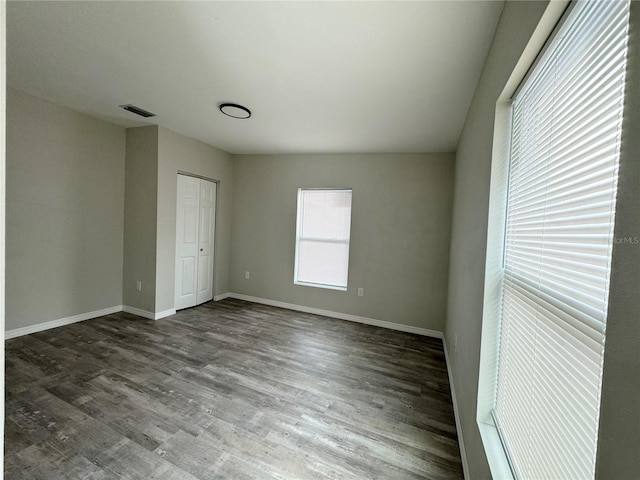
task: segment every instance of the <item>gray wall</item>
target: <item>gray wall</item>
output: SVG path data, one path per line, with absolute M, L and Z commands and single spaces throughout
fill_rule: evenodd
M 469 467 L 473 480 L 491 477 L 476 421 L 476 411 L 485 265 L 490 173 L 492 149 L 494 117 L 496 102 L 546 7 L 546 2 L 506 2 L 497 30 L 469 111 L 456 153 L 455 183 L 449 279 L 449 295 L 445 336 L 457 399 L 463 438 Z M 457 337 L 457 351 L 452 345 Z
M 7 96 L 6 303 L 6 329 L 13 329 L 115 306 L 122 305 L 123 231 L 125 156 L 125 129 L 81 114 L 13 89 L 7 89 Z
M 228 292 L 231 242 L 231 224 L 233 163 L 231 155 L 201 142 L 158 126 L 127 129 L 127 150 L 125 228 L 125 266 L 123 280 L 124 305 L 137 308 L 151 313 L 165 313 L 174 309 L 175 245 L 177 178 L 177 172 L 181 171 L 206 177 L 218 181 L 218 192 L 214 278 L 214 295 Z M 135 285 L 138 280 L 142 280 L 142 291 L 138 292 Z
M 596 472 L 598 480 L 636 478 L 640 470 L 640 320 L 638 316 L 640 311 L 640 103 L 640 2 L 632 2 L 625 102 L 621 151 L 610 291 L 605 350 Z
M 231 251 L 231 220 L 233 185 L 233 160 L 230 154 L 196 140 L 163 128 L 159 128 L 157 212 L 157 250 L 156 269 L 157 275 L 155 312 L 161 312 L 174 308 L 174 295 L 177 178 L 179 170 L 218 181 L 217 197 L 214 278 L 214 296 L 228 292 Z
M 7 152 L 7 329 L 14 329 L 116 306 L 123 305 L 154 313 L 170 310 L 174 307 L 174 276 L 176 173 L 181 170 L 219 180 L 214 290 L 217 295 L 229 291 L 233 162 L 231 155 L 192 139 L 156 126 L 125 129 L 81 114 L 16 90 L 8 89 Z M 136 289 L 137 280 L 142 281 L 142 291 Z
M 0 203 L 0 292 L 5 291 L 5 246 L 6 240 L 5 219 L 6 205 L 5 207 L 6 194 L 6 95 L 0 97 L 0 199 L 4 199 Z M 5 325 L 5 297 L 0 294 L 0 397 L 4 400 L 0 400 L 0 413 L 4 418 L 5 378 L 5 351 L 4 347 L 5 343 L 4 339 Z M 0 3 L 0 55 L 4 60 L 6 57 L 6 2 Z M 0 62 L 0 92 L 6 92 L 6 71 L 5 62 Z M 4 452 L 4 421 L 0 426 L 0 447 Z M 4 472 L 4 458 L 0 458 L 0 469 Z
M 236 156 L 234 174 L 233 237 L 231 283 L 231 292 L 310 307 L 323 309 L 434 330 L 443 331 L 446 312 L 447 279 L 453 174 L 453 154 L 429 154 L 415 155 L 383 154 L 369 155 L 346 155 Z M 293 285 L 297 190 L 301 187 L 353 187 L 352 222 L 348 291 L 344 292 L 297 285 Z M 364 297 L 357 297 L 357 287 L 364 287 Z M 244 271 L 250 271 L 250 280 L 245 280 Z
M 125 193 L 124 268 L 122 283 L 123 305 L 150 312 L 155 312 L 156 294 L 156 255 L 158 156 L 158 126 L 147 126 L 149 127 L 131 128 L 126 130 L 126 170 Z M 141 291 L 136 290 L 136 281 L 142 281 Z

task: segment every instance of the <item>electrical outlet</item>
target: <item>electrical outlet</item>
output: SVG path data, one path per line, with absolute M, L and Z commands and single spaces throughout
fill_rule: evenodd
M 245 279 L 250 279 L 250 273 L 249 271 L 245 271 L 244 276 Z
M 361 297 L 364 295 L 364 289 L 361 287 L 359 287 L 357 293 L 358 296 Z
M 137 291 L 141 291 L 142 289 L 142 281 L 138 280 L 136 282 L 136 289 Z

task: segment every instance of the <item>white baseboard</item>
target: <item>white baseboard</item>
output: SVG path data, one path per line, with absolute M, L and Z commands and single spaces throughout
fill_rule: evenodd
M 176 309 L 170 309 L 160 312 L 153 312 L 147 311 L 133 307 L 127 306 L 126 305 L 122 307 L 122 311 L 129 313 L 149 319 L 153 320 L 157 320 L 176 314 Z
M 133 307 L 128 306 L 124 305 L 122 309 L 122 311 L 145 318 L 153 320 L 155 315 L 153 312 L 147 311 Z
M 173 308 L 160 312 L 156 312 L 154 315 L 154 320 L 158 320 L 176 314 L 176 310 L 177 309 Z
M 70 324 L 122 311 L 124 307 L 121 305 L 116 306 L 63 318 L 15 329 L 9 330 L 5 332 L 5 340 L 15 338 L 21 336 Z
M 457 434 L 463 470 L 464 478 L 469 479 L 471 478 L 468 465 L 464 444 L 463 433 L 461 425 L 459 412 L 453 377 L 447 347 L 446 339 L 443 337 L 443 343 L 450 387 L 455 419 Z
M 129 313 L 153 320 L 157 320 L 176 314 L 176 309 L 171 309 L 155 313 L 127 306 L 119 305 L 103 309 L 76 315 L 59 319 L 44 322 L 37 324 L 5 331 L 5 340 L 22 336 L 79 322 L 123 311 Z
M 360 323 L 442 339 L 444 334 L 438 331 L 375 319 L 316 308 L 234 293 L 225 293 L 214 297 L 214 301 L 219 301 L 228 298 L 232 298 L 304 312 Z M 176 309 L 170 309 L 160 312 L 152 312 L 125 305 L 120 305 L 104 309 L 46 322 L 34 325 L 6 331 L 4 339 L 9 339 L 90 319 L 122 311 L 149 319 L 156 320 L 176 314 Z
M 380 320 L 332 311 L 272 300 L 235 293 L 226 293 L 224 298 L 231 298 L 253 302 L 282 308 L 325 316 L 379 327 L 443 339 L 443 333 L 438 331 Z

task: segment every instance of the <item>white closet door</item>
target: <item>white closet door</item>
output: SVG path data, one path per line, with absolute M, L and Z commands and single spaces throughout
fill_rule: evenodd
M 175 288 L 175 309 L 187 308 L 211 300 L 213 296 L 213 272 L 216 184 L 208 181 L 184 175 L 177 175 L 176 253 Z
M 200 179 L 182 175 L 178 175 L 177 190 L 176 245 L 176 265 L 175 280 L 176 284 L 175 295 L 175 309 L 181 309 L 196 305 L 198 254 L 199 197 L 200 191 Z
M 213 275 L 214 253 L 215 213 L 216 189 L 216 184 L 205 180 L 200 180 L 200 195 L 199 210 L 200 214 L 198 231 L 199 245 L 199 254 L 197 279 L 197 304 L 203 303 L 213 299 Z

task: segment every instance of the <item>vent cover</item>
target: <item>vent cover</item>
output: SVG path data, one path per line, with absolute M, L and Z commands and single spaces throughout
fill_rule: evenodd
M 128 111 L 136 114 L 146 118 L 156 116 L 156 114 L 150 112 L 135 106 L 131 104 L 126 104 L 124 105 L 120 105 L 120 107 Z

